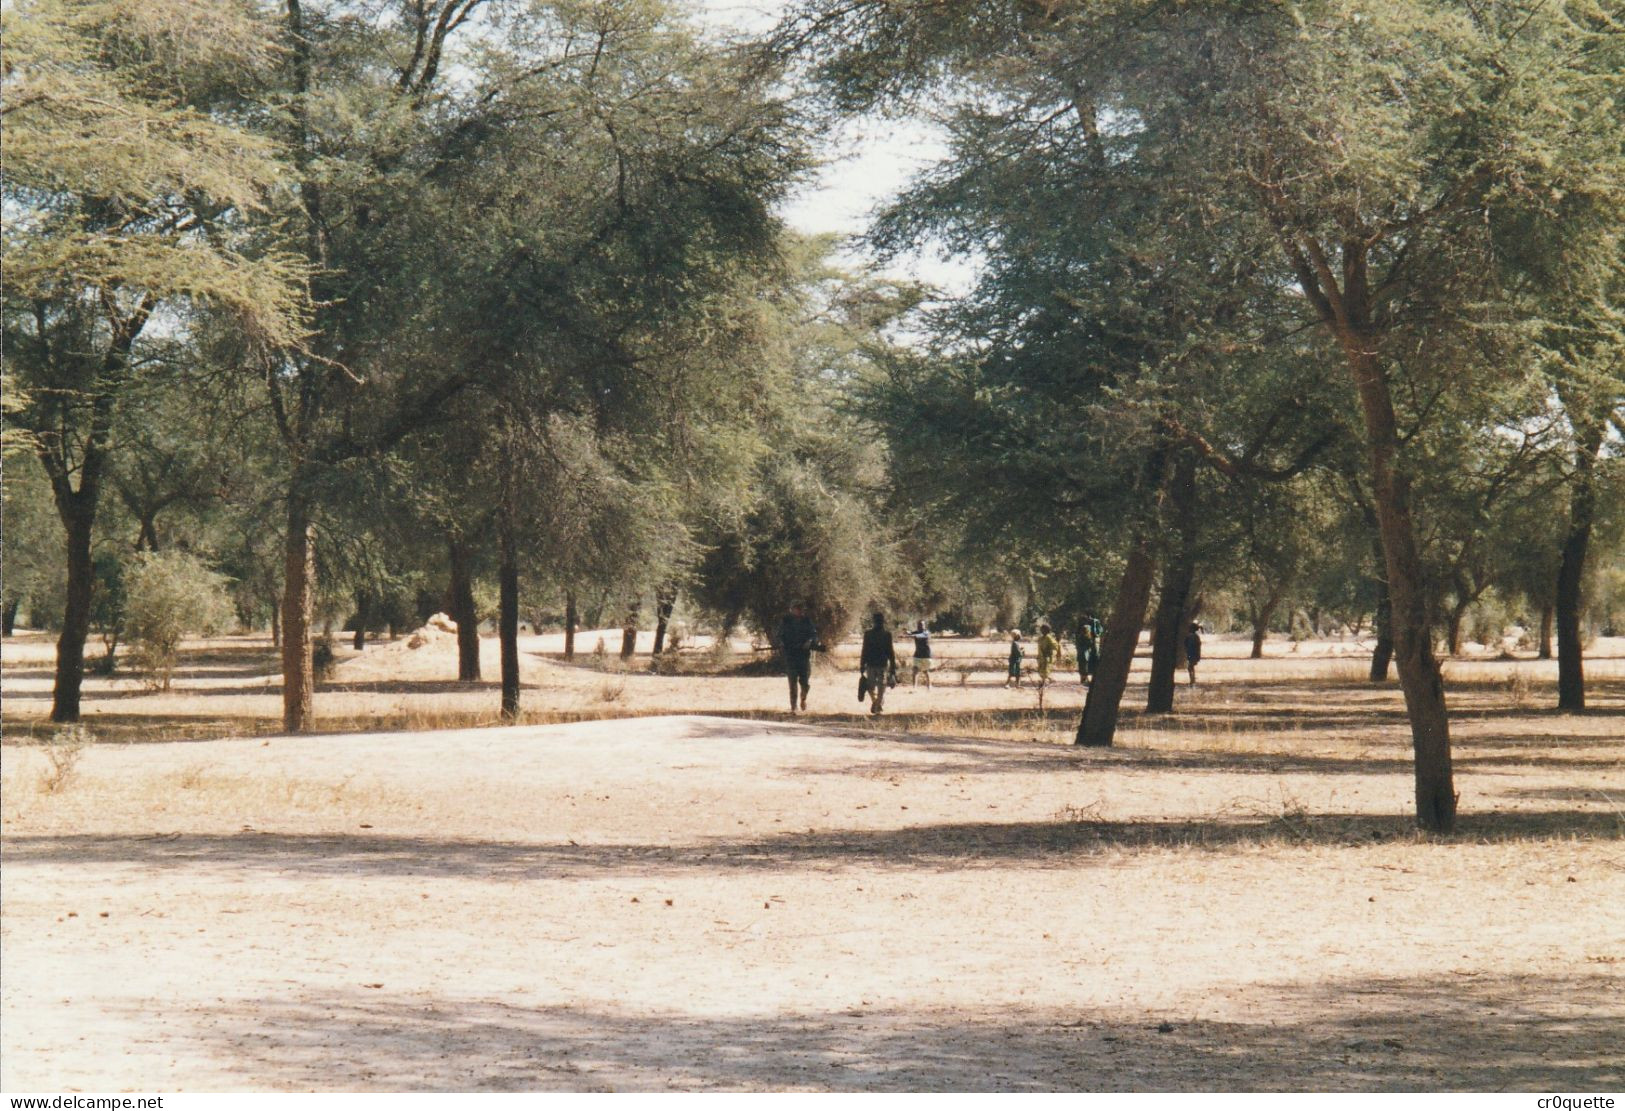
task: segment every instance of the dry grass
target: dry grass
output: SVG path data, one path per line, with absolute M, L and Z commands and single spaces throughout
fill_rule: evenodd
M 1306 642 L 1290 653 L 1274 641 L 1265 660 L 1243 660 L 1246 644 L 1213 639 L 1198 688 L 1178 687 L 1175 716 L 1160 722 L 1139 717 L 1147 660 L 1137 660 L 1125 704 L 1125 741 L 1191 747 L 1202 736 L 1218 749 L 1251 750 L 1263 744 L 1338 736 L 1333 708 L 1370 715 L 1364 724 L 1385 727 L 1403 709 L 1396 684 L 1369 685 L 1361 646 L 1354 642 Z M 522 721 L 539 723 L 587 719 L 612 711 L 629 715 L 676 712 L 772 715 L 782 703 L 782 680 L 746 647 L 719 640 L 664 657 L 657 672 L 644 652 L 628 666 L 607 652 L 564 663 L 556 636 L 521 641 Z M 270 735 L 281 729 L 276 655 L 264 639 L 236 637 L 187 644 L 172 692 L 151 695 L 130 678 L 88 679 L 85 688 L 86 721 L 110 742 Z M 316 729 L 334 732 L 460 728 L 499 721 L 496 683 L 457 684 L 450 640 L 415 652 L 401 642 L 376 644 L 360 655 L 341 644 L 333 678 L 317 690 Z M 1010 720 L 1040 710 L 1043 739 L 1064 741 L 1085 693 L 1066 671 L 1040 695 L 1033 687 L 1003 692 L 996 642 L 944 639 L 935 687 L 898 691 L 882 728 L 902 720 L 910 730 L 953 731 L 960 723 L 979 736 L 1034 736 L 1034 722 Z M 1488 714 L 1524 715 L 1555 702 L 1555 663 L 1525 658 L 1509 662 L 1486 657 L 1448 661 L 1444 668 L 1452 706 L 1461 720 Z M 48 736 L 51 645 L 43 635 L 25 634 L 4 644 L 4 723 L 8 740 L 37 741 Z M 859 708 L 847 692 L 856 645 L 842 644 L 828 656 L 814 675 L 813 712 L 825 721 L 851 717 Z M 1625 640 L 1597 643 L 1586 664 L 1594 702 L 1602 713 L 1625 707 Z M 496 674 L 495 644 L 485 641 L 486 675 Z
M 1258 661 L 1242 659 L 1245 643 L 1214 641 L 1198 686 L 1178 685 L 1174 715 L 1143 714 L 1145 660 L 1137 660 L 1114 748 L 1104 755 L 1145 767 L 1224 766 L 1405 776 L 1410 762 L 1410 738 L 1396 684 L 1368 684 L 1363 659 L 1348 658 L 1355 645 L 1311 644 Z M 1542 709 L 1554 699 L 1555 665 L 1545 661 L 1457 660 L 1447 665 L 1458 768 L 1463 772 L 1556 769 L 1546 790 L 1572 792 L 1588 785 L 1625 796 L 1625 787 L 1598 777 L 1625 759 L 1619 723 L 1625 710 L 1625 641 L 1598 644 L 1588 664 L 1593 713 L 1561 716 Z M 949 640 L 940 645 L 939 679 L 956 669 L 960 681 L 896 689 L 883 716 L 870 717 L 850 694 L 853 645 L 841 645 L 814 675 L 811 713 L 792 720 L 873 734 L 986 740 L 1070 750 L 1085 690 L 1061 674 L 1049 687 L 1002 690 L 995 643 Z M 569 665 L 546 637 L 522 642 L 523 701 L 518 725 L 547 725 L 690 713 L 784 722 L 782 678 L 737 671 L 744 646 L 701 643 L 675 657 L 677 674 L 657 674 L 604 655 Z M 104 746 L 213 738 L 269 738 L 281 735 L 275 656 L 265 641 L 236 637 L 188 644 L 172 692 L 152 696 L 125 679 L 86 681 L 87 722 Z M 456 683 L 452 641 L 416 651 L 401 643 L 376 645 L 359 655 L 342 645 L 333 682 L 318 691 L 315 730 L 334 734 L 389 734 L 501 726 L 496 682 Z M 5 739 L 8 744 L 48 742 L 56 728 L 48 723 L 51 647 L 44 637 L 26 636 L 5 645 Z M 77 756 L 53 746 L 62 767 L 40 765 L 53 793 L 76 794 Z M 219 779 L 224 771 L 201 767 L 176 774 L 173 790 L 196 795 Z M 1222 824 L 1236 817 L 1237 793 L 1209 801 L 1199 816 Z M 1573 769 L 1590 780 L 1569 784 L 1560 769 Z M 1281 802 L 1272 813 L 1286 823 L 1293 808 Z M 488 640 L 486 675 L 499 670 Z

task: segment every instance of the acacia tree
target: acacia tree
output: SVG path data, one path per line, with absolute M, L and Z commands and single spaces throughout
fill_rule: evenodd
M 918 303 L 921 289 L 843 270 L 830 261 L 831 240 L 818 237 L 787 240 L 784 271 L 758 300 L 757 359 L 761 369 L 752 401 L 750 442 L 736 435 L 727 444 L 736 460 L 728 487 L 711 486 L 696 505 L 696 536 L 705 551 L 693 577 L 695 596 L 726 634 L 743 623 L 775 640 L 779 621 L 791 602 L 801 600 L 824 638 L 832 641 L 848 632 L 855 615 L 866 607 L 895 605 L 907 595 L 896 547 L 884 440 L 847 402 L 874 385 L 884 363 L 897 354 L 888 330 Z
M 1265 638 L 1278 611 L 1302 586 L 1314 567 L 1328 563 L 1326 552 L 1328 536 L 1334 539 L 1335 556 L 1344 557 L 1346 530 L 1340 529 L 1336 514 L 1327 512 L 1326 500 L 1314 475 L 1293 482 L 1259 484 L 1238 508 L 1240 565 L 1236 569 L 1244 617 L 1252 632 L 1250 658 L 1262 659 Z M 1337 558 L 1337 575 L 1363 575 L 1366 570 L 1358 558 L 1351 567 L 1345 558 Z
M 507 112 L 481 129 L 478 163 L 462 164 L 450 202 L 469 216 L 438 237 L 438 303 L 422 332 L 454 340 L 436 345 L 436 359 L 472 379 L 494 366 L 467 412 L 484 415 L 491 457 L 472 461 L 489 479 L 487 497 L 472 504 L 490 509 L 497 559 L 504 714 L 518 709 L 517 619 L 522 575 L 531 567 L 568 589 L 595 578 L 637 595 L 673 580 L 689 556 L 677 475 L 703 483 L 756 390 L 750 368 L 747 302 L 778 254 L 780 228 L 771 208 L 806 161 L 789 111 L 770 90 L 772 75 L 697 40 L 655 5 L 627 4 L 568 10 L 565 25 L 585 49 L 539 75 L 528 38 L 482 55 L 493 75 L 532 74 L 508 94 Z
M 798 161 L 785 112 L 766 91 L 772 74 L 747 68 L 687 37 L 661 5 L 630 0 L 594 5 L 442 0 L 394 7 L 286 0 L 284 81 L 290 109 L 281 117 L 298 169 L 297 203 L 290 212 L 315 273 L 316 328 L 306 351 L 268 360 L 265 378 L 289 462 L 283 628 L 284 719 L 290 731 L 306 728 L 311 714 L 310 636 L 312 521 L 325 470 L 391 450 L 440 417 L 448 402 L 476 382 L 495 386 L 549 366 L 585 393 L 590 381 L 571 372 L 591 365 L 604 412 L 634 393 L 642 369 L 622 331 L 641 306 L 648 326 L 706 284 L 707 258 L 722 258 L 768 225 L 768 206 Z
M 1620 68 L 1621 39 L 1604 6 L 1593 3 L 1394 3 L 1267 5 L 1126 0 L 1118 3 L 831 3 L 808 3 L 782 34 L 786 43 L 811 38 L 828 48 L 818 70 L 846 104 L 932 86 L 947 72 L 1011 96 L 1025 95 L 1036 74 L 1048 82 L 1053 118 L 1076 111 L 1086 136 L 1100 138 L 1098 167 L 1129 156 L 1161 171 L 1140 181 L 1177 258 L 1200 260 L 1211 244 L 1177 242 L 1193 222 L 1220 221 L 1232 240 L 1269 249 L 1271 260 L 1248 278 L 1300 298 L 1303 318 L 1322 328 L 1360 412 L 1367 474 L 1383 550 L 1398 667 L 1412 729 L 1418 822 L 1431 831 L 1453 828 L 1456 804 L 1443 688 L 1432 646 L 1429 600 L 1413 505 L 1415 435 L 1443 389 L 1494 392 L 1507 358 L 1482 358 L 1471 340 L 1519 318 L 1501 248 L 1532 226 L 1584 224 L 1568 260 L 1569 267 L 1615 267 L 1622 149 L 1605 79 Z
M 1570 408 L 1573 435 L 1573 463 L 1569 511 L 1554 592 L 1559 667 L 1558 708 L 1568 712 L 1586 709 L 1583 663 L 1583 640 L 1581 634 L 1582 596 L 1586 564 L 1597 516 L 1598 471 L 1602 470 L 1608 420 L 1600 419 L 1596 412 Z M 1609 420 L 1618 421 L 1618 406 Z
M 986 259 L 978 286 L 964 302 L 933 314 L 928 323 L 941 343 L 933 358 L 899 364 L 878 411 L 899 462 L 955 460 L 940 476 L 912 475 L 904 485 L 939 492 L 944 513 L 978 522 L 965 536 L 988 554 L 1019 544 L 1028 560 L 1075 566 L 1110 552 L 1122 559 L 1120 578 L 1078 735 L 1079 744 L 1110 744 L 1136 644 L 1161 570 L 1147 706 L 1154 713 L 1171 711 L 1182 626 L 1190 617 L 1212 509 L 1238 484 L 1287 479 L 1307 465 L 1328 440 L 1330 404 L 1306 345 L 1293 339 L 1280 293 L 1247 283 L 1265 262 L 1258 244 L 1236 243 L 1221 221 L 1187 213 L 1175 236 L 1144 198 L 1163 173 L 1155 150 L 1127 141 L 1108 147 L 1091 116 L 1069 99 L 1057 110 L 1055 82 L 1039 71 L 1016 88 L 1011 81 L 955 113 L 952 156 L 891 208 L 877 236 L 886 246 L 936 236 Z M 958 482 L 967 471 L 998 476 L 1000 497 Z
M 155 319 L 177 320 L 200 305 L 231 314 L 236 326 L 268 345 L 293 348 L 301 335 L 300 268 L 249 224 L 285 171 L 274 142 L 253 132 L 248 121 L 254 87 L 274 58 L 258 9 L 224 0 L 92 3 L 81 0 L 33 0 L 6 8 L 4 84 L 7 150 L 4 298 L 6 366 L 20 387 L 10 419 L 27 431 L 48 479 L 66 539 L 66 606 L 59 643 L 51 720 L 77 721 L 94 575 L 90 546 L 119 428 L 121 402 L 143 373 L 144 347 Z
M 1556 619 L 1559 664 L 1558 709 L 1572 712 L 1586 709 L 1581 626 L 1588 555 L 1599 514 L 1599 492 L 1607 488 L 1610 474 L 1620 468 L 1619 440 L 1625 436 L 1625 319 L 1618 307 L 1618 293 L 1625 283 L 1605 275 L 1599 280 L 1570 282 L 1547 300 L 1556 303 L 1555 321 L 1545 345 L 1547 375 L 1561 412 L 1560 427 L 1567 431 L 1562 463 L 1570 498 L 1550 604 Z M 1558 249 L 1540 255 L 1548 273 L 1551 253 L 1562 259 L 1567 252 Z

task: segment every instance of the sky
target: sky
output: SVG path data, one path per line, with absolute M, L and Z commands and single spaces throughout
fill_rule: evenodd
M 834 233 L 850 241 L 842 256 L 853 265 L 872 260 L 854 240 L 866 230 L 871 214 L 906 185 L 912 176 L 946 152 L 941 132 L 926 120 L 860 119 L 826 134 L 823 149 L 818 152 L 823 165 L 812 180 L 793 197 L 782 214 L 792 228 L 809 234 Z M 725 32 L 758 33 L 769 31 L 789 5 L 779 0 L 673 0 L 690 9 L 701 23 Z M 974 274 L 970 262 L 927 251 L 898 258 L 879 268 L 882 274 L 926 282 L 952 294 L 966 292 Z

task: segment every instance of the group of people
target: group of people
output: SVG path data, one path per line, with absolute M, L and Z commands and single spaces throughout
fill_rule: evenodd
M 1060 643 L 1048 624 L 1041 624 L 1036 642 L 1037 668 L 1040 686 L 1048 685 L 1054 664 L 1060 654 Z M 1019 687 L 1022 681 L 1025 652 L 1021 631 L 1012 629 L 1005 687 Z M 1080 679 L 1086 683 L 1091 673 L 1084 653 L 1080 647 L 1079 659 Z
M 1081 682 L 1086 685 L 1093 680 L 1099 665 L 1100 642 L 1104 628 L 1094 616 L 1086 616 L 1081 620 L 1076 640 L 1078 646 L 1077 663 Z M 1048 624 L 1041 624 L 1036 642 L 1038 679 L 1041 685 L 1048 685 L 1054 664 L 1060 653 L 1060 644 Z M 1199 622 L 1189 622 L 1182 643 L 1189 684 L 1196 684 L 1196 668 L 1202 656 L 1201 632 Z M 1012 630 L 1005 687 L 1020 686 L 1023 672 L 1022 666 L 1025 655 L 1021 630 Z
M 810 682 L 812 652 L 824 650 L 804 602 L 795 602 L 779 627 L 779 643 L 788 678 L 791 713 L 805 711 Z M 892 636 L 883 613 L 876 612 L 864 632 L 860 656 L 859 701 L 869 700 L 871 714 L 882 714 L 886 691 L 897 684 L 899 667 Z M 1097 617 L 1083 616 L 1076 637 L 1080 682 L 1090 684 L 1098 669 L 1103 626 Z M 931 634 L 922 620 L 908 633 L 914 643 L 910 682 L 916 686 L 923 676 L 926 687 L 930 689 L 933 664 Z M 1049 624 L 1041 624 L 1035 644 L 1038 682 L 1046 686 L 1061 654 L 1061 644 Z M 1013 630 L 1011 637 L 1005 688 L 1021 686 L 1026 652 L 1021 631 Z M 1200 626 L 1192 621 L 1182 642 L 1191 685 L 1196 683 L 1195 669 L 1201 657 Z
M 807 613 L 805 603 L 798 601 L 792 605 L 779 630 L 779 642 L 788 680 L 791 713 L 805 711 L 810 684 L 812 652 L 825 650 L 818 638 L 816 626 Z M 891 633 L 882 613 L 873 614 L 871 625 L 865 629 L 860 656 L 859 701 L 869 700 L 871 715 L 883 712 L 886 691 L 897 684 L 899 667 Z M 914 655 L 911 680 L 916 684 L 923 675 L 928 688 L 931 682 L 932 657 L 929 631 L 922 620 L 910 634 L 914 640 Z
M 1085 615 L 1080 621 L 1076 637 L 1078 666 L 1080 682 L 1086 685 L 1091 682 L 1098 669 L 1100 640 L 1103 633 L 1103 627 L 1100 621 L 1092 615 Z M 1049 624 L 1040 624 L 1035 646 L 1038 678 L 1042 686 L 1050 682 L 1053 669 L 1061 654 L 1061 643 Z M 1023 662 L 1026 654 L 1021 630 L 1012 630 L 1005 687 L 1020 686 L 1023 674 Z

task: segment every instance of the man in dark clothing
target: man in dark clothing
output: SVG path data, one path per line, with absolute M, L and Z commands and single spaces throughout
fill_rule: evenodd
M 897 663 L 891 634 L 881 613 L 874 613 L 872 626 L 864 634 L 860 659 L 860 666 L 871 695 L 871 714 L 882 713 L 884 695 L 889 682 L 895 677 Z
M 1080 622 L 1077 638 L 1078 652 L 1077 659 L 1081 682 L 1087 684 L 1096 672 L 1099 661 L 1099 648 L 1103 627 L 1100 621 L 1092 615 L 1085 615 Z
M 911 686 L 916 685 L 923 674 L 928 690 L 932 684 L 931 670 L 933 666 L 932 651 L 929 632 L 922 619 L 911 633 L 914 643 L 914 655 L 912 661 Z
M 1190 685 L 1196 685 L 1196 668 L 1201 659 L 1202 647 L 1199 623 L 1191 622 L 1183 644 Z
M 788 675 L 791 713 L 798 711 L 798 686 L 799 690 L 799 709 L 804 711 L 810 682 L 811 654 L 817 644 L 817 631 L 811 619 L 807 616 L 804 603 L 798 601 L 791 606 L 790 612 L 781 623 L 779 633 L 780 648 Z

